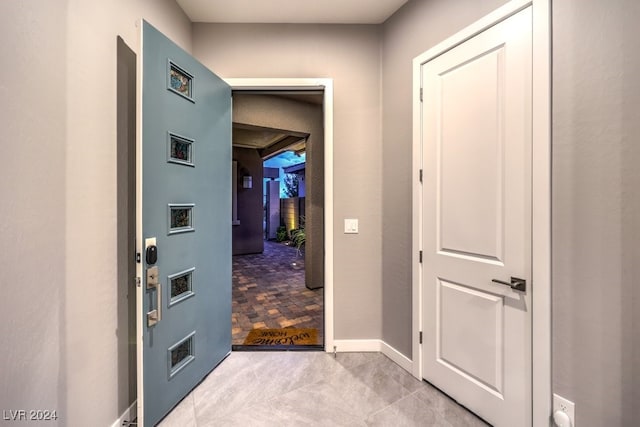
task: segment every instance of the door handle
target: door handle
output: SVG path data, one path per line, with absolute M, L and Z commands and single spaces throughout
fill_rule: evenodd
M 154 266 L 147 269 L 147 289 L 151 289 L 155 288 L 156 294 L 156 309 L 152 310 L 147 313 L 147 317 L 148 327 L 154 326 L 156 324 L 162 319 L 162 289 L 161 284 L 159 278 L 159 274 L 158 267 Z
M 524 292 L 526 292 L 526 281 L 527 280 L 514 277 L 511 277 L 511 281 L 509 282 L 502 281 L 497 279 L 492 279 L 492 282 L 508 286 L 514 290 Z

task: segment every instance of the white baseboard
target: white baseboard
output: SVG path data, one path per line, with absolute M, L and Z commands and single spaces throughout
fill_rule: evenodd
M 411 374 L 413 375 L 413 361 L 382 340 L 373 339 L 371 340 L 334 340 L 334 344 L 336 347 L 336 352 L 380 352 Z M 331 352 L 334 350 L 327 347 L 327 352 Z
M 381 352 L 381 341 L 376 339 L 366 340 L 361 340 L 357 339 L 353 340 L 341 340 L 335 339 L 333 344 L 336 348 L 336 352 Z M 333 348 L 326 348 L 327 352 L 333 352 Z
M 413 364 L 412 360 L 408 358 L 397 350 L 389 345 L 385 342 L 381 340 L 381 352 L 397 364 L 402 368 L 408 372 L 413 375 Z
M 137 416 L 137 400 L 132 403 L 130 407 L 126 409 L 120 417 L 113 423 L 111 427 L 122 427 L 124 421 L 133 421 Z

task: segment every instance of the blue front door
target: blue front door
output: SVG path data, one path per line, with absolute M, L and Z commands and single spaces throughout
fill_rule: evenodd
M 141 331 L 142 388 L 138 386 L 139 419 L 146 426 L 155 425 L 218 364 L 230 353 L 231 346 L 231 89 L 227 84 L 149 24 L 143 21 L 142 50 L 142 147 L 139 180 L 141 185 L 142 245 L 142 275 L 138 325 Z

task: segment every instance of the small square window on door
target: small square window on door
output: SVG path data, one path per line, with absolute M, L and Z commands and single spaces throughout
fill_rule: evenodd
M 193 96 L 193 75 L 170 60 L 168 60 L 167 81 L 167 89 L 181 96 L 190 101 L 195 103 Z
M 195 231 L 194 224 L 194 210 L 195 204 L 168 204 L 168 221 L 169 235 L 175 234 Z

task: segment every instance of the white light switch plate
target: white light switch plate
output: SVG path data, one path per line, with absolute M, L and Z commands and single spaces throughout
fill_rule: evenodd
M 344 233 L 347 234 L 356 234 L 359 232 L 358 229 L 358 219 L 345 219 L 344 222 Z

